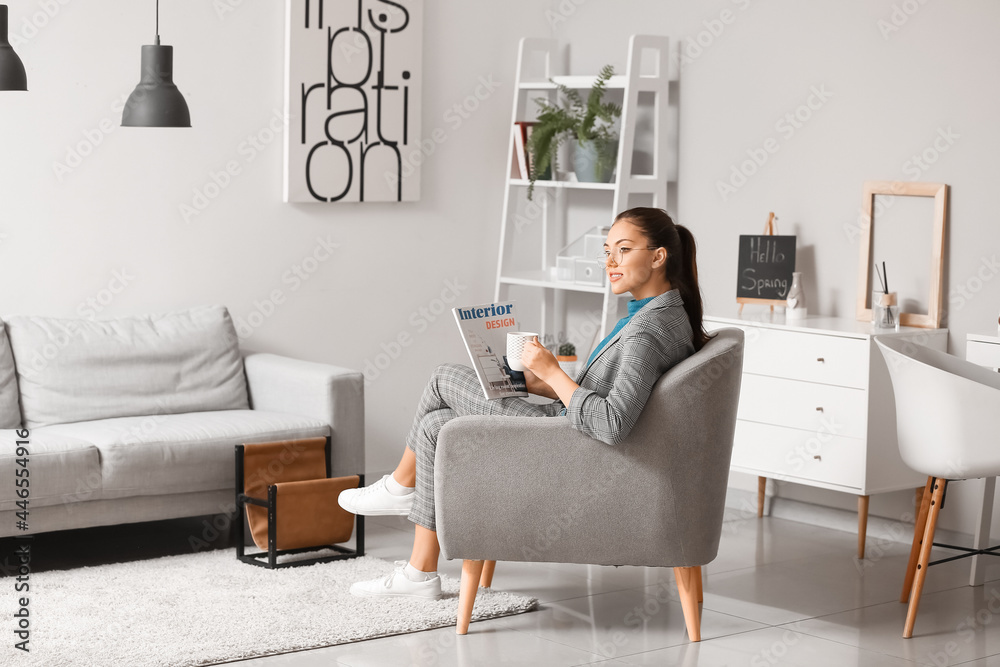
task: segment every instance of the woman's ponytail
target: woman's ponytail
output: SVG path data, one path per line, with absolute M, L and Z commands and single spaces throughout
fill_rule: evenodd
M 709 337 L 703 326 L 703 303 L 698 278 L 696 255 L 696 243 L 692 234 L 684 225 L 675 224 L 680 243 L 681 261 L 676 279 L 671 280 L 671 284 L 676 286 L 680 292 L 693 334 L 693 344 L 697 351 L 708 341 Z
M 703 304 L 698 278 L 695 240 L 690 231 L 682 225 L 675 224 L 667 213 L 661 209 L 638 207 L 619 213 L 614 222 L 625 219 L 640 229 L 654 247 L 664 247 L 667 251 L 667 261 L 665 267 L 665 276 L 672 288 L 678 289 L 692 330 L 692 341 L 696 352 L 710 339 L 703 326 Z

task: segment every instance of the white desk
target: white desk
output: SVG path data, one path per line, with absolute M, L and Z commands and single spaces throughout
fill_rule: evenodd
M 967 334 L 967 360 L 980 365 L 995 369 L 1000 368 L 1000 336 L 973 334 Z M 983 478 L 983 500 L 976 525 L 974 548 L 983 549 L 987 547 L 989 542 L 996 483 L 996 478 Z M 971 587 L 984 584 L 984 568 L 980 555 L 975 555 L 973 559 L 970 581 Z

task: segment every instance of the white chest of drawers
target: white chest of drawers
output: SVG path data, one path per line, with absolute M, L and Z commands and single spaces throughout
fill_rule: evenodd
M 980 334 L 967 334 L 967 341 L 966 358 L 971 362 L 994 369 L 1000 368 L 1000 336 L 995 336 Z
M 859 497 L 859 557 L 863 557 L 867 521 L 868 499 L 871 494 L 923 487 L 925 478 L 908 468 L 899 457 L 895 432 L 895 410 L 889 376 L 883 359 L 872 338 L 876 335 L 904 337 L 941 351 L 947 347 L 947 329 L 902 328 L 899 332 L 874 332 L 870 324 L 844 318 L 814 317 L 786 321 L 783 315 L 758 314 L 733 317 L 706 316 L 705 325 L 709 331 L 732 326 L 743 329 L 746 335 L 743 378 L 731 470 L 759 476 L 758 512 L 762 514 L 764 483 L 769 478 L 854 494 Z

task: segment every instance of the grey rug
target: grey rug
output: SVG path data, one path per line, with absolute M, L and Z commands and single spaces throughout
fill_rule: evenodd
M 443 599 L 436 601 L 358 598 L 349 594 L 350 583 L 389 574 L 394 564 L 371 557 L 273 571 L 238 562 L 232 549 L 63 571 L 33 573 L 30 580 L 31 654 L 13 649 L 10 631 L 0 650 L 0 664 L 99 667 L 194 666 L 326 646 L 447 626 L 455 624 L 459 581 L 442 576 Z M 536 599 L 482 588 L 476 599 L 473 620 L 523 613 L 536 607 Z M 0 597 L 0 618 L 11 619 L 17 603 L 12 580 L 6 579 L 10 589 Z

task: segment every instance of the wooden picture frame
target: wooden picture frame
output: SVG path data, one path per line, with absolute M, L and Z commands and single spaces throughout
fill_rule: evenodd
M 949 185 L 940 183 L 925 183 L 890 181 L 868 181 L 864 183 L 862 210 L 863 214 L 858 273 L 857 321 L 871 321 L 871 310 L 868 306 L 868 298 L 872 291 L 871 278 L 871 253 L 873 226 L 874 199 L 876 195 L 926 197 L 934 198 L 934 215 L 929 279 L 928 314 L 900 313 L 900 325 L 924 328 L 939 328 L 943 311 L 943 281 L 944 237 L 947 213 Z

